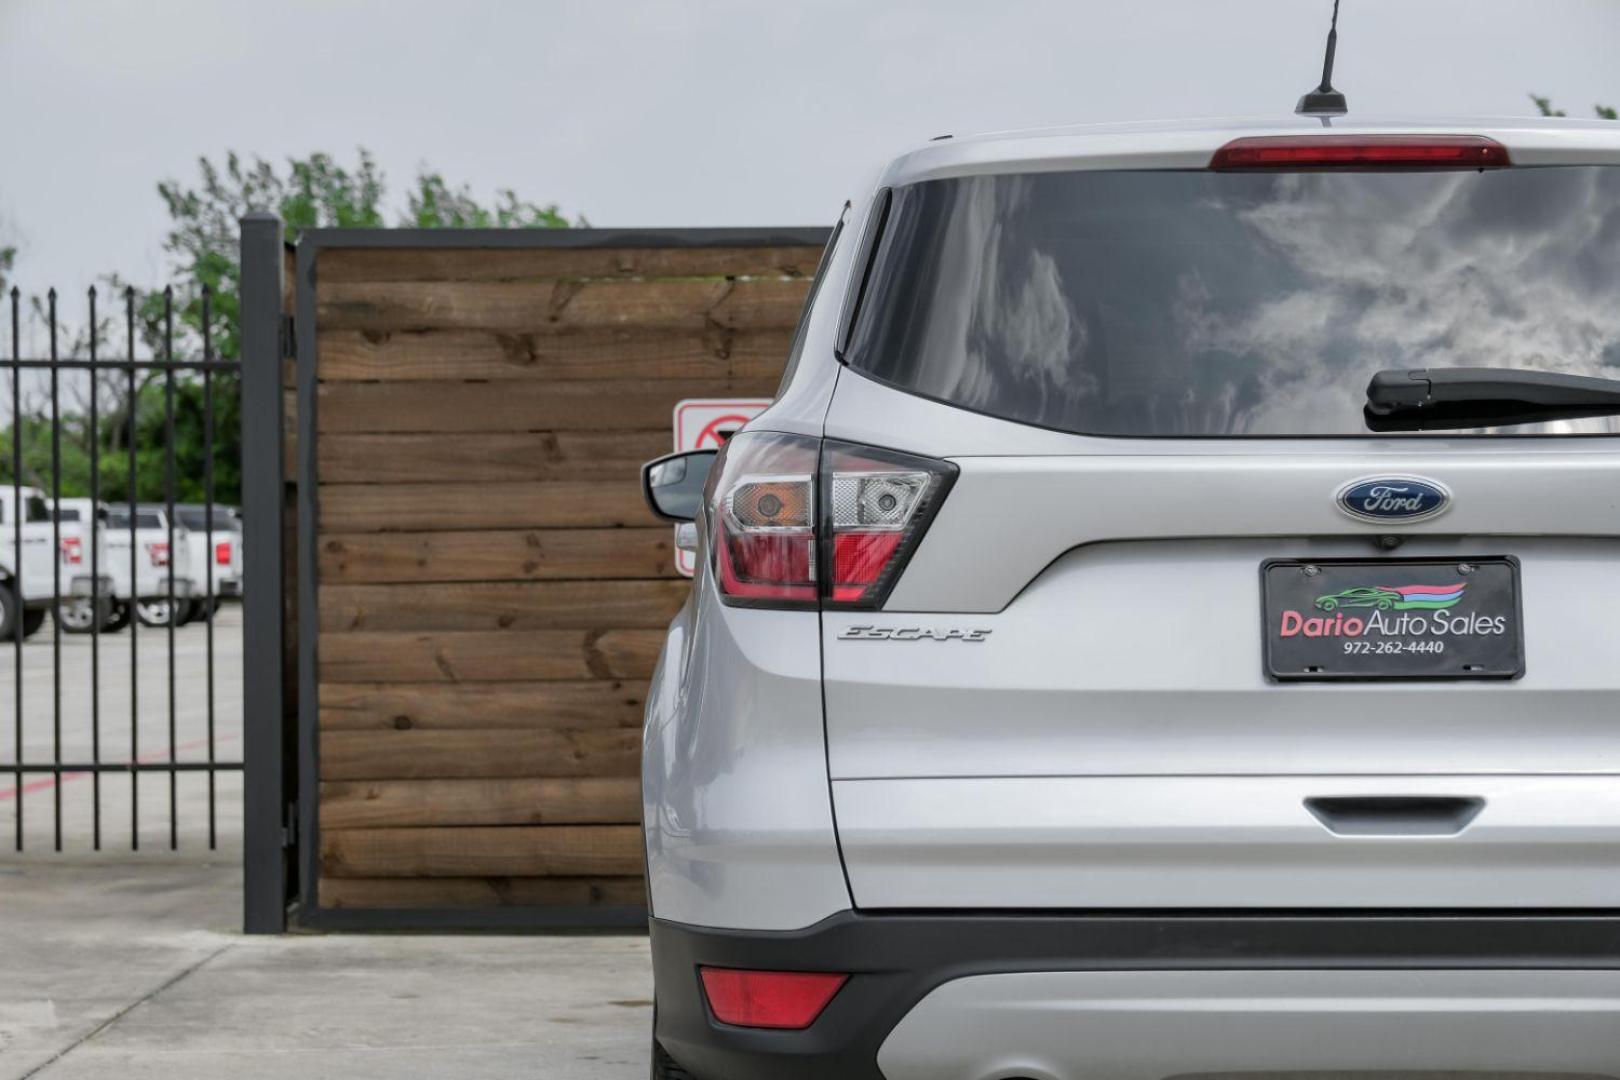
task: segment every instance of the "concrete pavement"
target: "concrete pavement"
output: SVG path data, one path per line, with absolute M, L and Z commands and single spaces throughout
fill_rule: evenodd
M 240 873 L 232 861 L 154 854 L 79 859 L 41 854 L 0 862 L 0 1079 L 74 1080 L 115 1076 L 129 1080 L 340 1078 L 434 1077 L 565 1080 L 644 1080 L 651 1009 L 646 939 L 629 935 L 306 935 L 253 939 L 238 934 Z

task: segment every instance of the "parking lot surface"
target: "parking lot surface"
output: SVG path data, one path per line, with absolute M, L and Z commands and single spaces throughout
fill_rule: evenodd
M 76 1080 L 109 1077 L 171 1080 L 434 1077 L 566 1080 L 643 1080 L 646 1076 L 651 991 L 646 938 L 632 935 L 310 935 L 248 938 L 239 934 L 240 873 L 232 862 L 156 854 L 93 860 L 46 855 L 0 860 L 0 1080 Z
M 0 1080 L 275 1078 L 465 1077 L 618 1080 L 646 1078 L 651 986 L 646 938 L 635 935 L 241 935 L 241 784 L 237 772 L 218 775 L 215 850 L 210 851 L 207 775 L 180 773 L 173 810 L 178 851 L 169 851 L 171 808 L 167 774 L 143 774 L 135 804 L 128 775 L 102 776 L 101 853 L 94 852 L 93 781 L 88 775 L 24 775 L 21 784 L 3 767 L 15 760 L 14 652 L 0 645 Z M 207 633 L 201 624 L 175 631 L 174 728 L 169 725 L 168 637 L 165 631 L 139 628 L 133 669 L 127 630 L 100 642 L 99 750 L 104 762 L 129 759 L 131 690 L 138 695 L 140 721 L 133 752 L 144 761 L 205 761 L 208 753 Z M 56 746 L 55 695 L 60 691 L 62 760 L 85 761 L 94 750 L 89 637 L 63 637 L 59 680 L 49 624 L 23 647 L 23 761 L 51 761 Z M 241 608 L 227 604 L 215 623 L 213 741 L 218 761 L 241 759 Z M 24 814 L 25 851 L 13 851 L 17 802 Z M 63 852 L 54 851 L 57 796 L 61 796 Z
M 206 762 L 212 746 L 216 762 L 241 761 L 242 673 L 241 605 L 227 602 L 214 617 L 212 686 L 210 695 L 208 632 L 203 622 L 175 628 L 172 689 L 173 725 L 170 721 L 171 686 L 168 630 L 137 626 L 100 637 L 95 660 L 99 678 L 92 680 L 92 637 L 62 634 L 59 667 L 50 621 L 22 646 L 23 711 L 20 731 L 15 722 L 16 646 L 0 643 L 0 852 L 13 850 L 19 796 L 23 815 L 25 849 L 38 852 L 55 846 L 58 801 L 61 809 L 63 851 L 88 852 L 95 846 L 95 779 L 88 773 L 68 773 L 58 782 L 48 773 L 25 774 L 20 782 L 3 768 L 17 760 L 17 736 L 21 736 L 22 760 L 33 765 L 54 761 L 59 739 L 61 761 L 125 762 L 166 763 L 171 755 L 180 762 Z M 167 773 L 143 772 L 136 788 L 130 774 L 104 773 L 99 780 L 102 850 L 128 850 L 137 839 L 142 851 L 168 847 L 171 839 L 171 790 Z M 180 850 L 207 850 L 210 832 L 208 775 L 202 771 L 176 774 L 172 812 L 174 839 Z M 221 851 L 239 850 L 241 776 L 228 770 L 216 775 L 214 832 Z

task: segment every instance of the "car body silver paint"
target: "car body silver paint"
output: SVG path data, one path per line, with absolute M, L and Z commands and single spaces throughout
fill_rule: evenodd
M 799 929 L 851 906 L 833 828 L 825 757 L 816 612 L 729 608 L 721 605 L 705 571 L 695 583 L 693 600 L 673 623 L 649 697 L 642 766 L 645 833 L 652 912 L 656 917 L 693 925 L 743 929 Z
M 1549 908 L 1613 904 L 1614 779 L 1620 778 L 1620 672 L 1602 591 L 1583 586 L 1620 559 L 1617 446 L 1608 438 L 1135 439 L 1086 437 L 999 420 L 902 392 L 839 365 L 832 348 L 870 198 L 854 206 L 807 330 L 805 351 L 789 387 L 750 428 L 819 435 L 955 460 L 962 474 L 882 611 L 809 613 L 723 608 L 701 572 L 694 603 L 675 621 L 649 704 L 644 790 L 652 903 L 660 919 L 742 929 L 796 929 L 852 904 L 835 844 L 829 774 L 860 902 L 1018 909 L 1079 895 L 1126 907 L 1199 904 L 1329 907 L 1315 868 L 1364 899 L 1463 907 L 1536 901 Z M 893 1032 L 879 1059 L 890 1079 L 1152 1080 L 1222 1071 L 1486 1068 L 1620 1076 L 1620 972 L 1228 971 L 982 975 L 942 985 Z M 1351 521 L 1333 507 L 1333 492 L 1353 478 L 1405 472 L 1445 483 L 1456 499 L 1444 517 L 1402 526 L 1399 556 L 1509 554 L 1522 556 L 1527 674 L 1515 683 L 1272 685 L 1261 675 L 1257 565 L 1267 556 L 1376 557 L 1379 525 Z M 955 176 L 1064 169 L 1199 168 L 1232 137 L 1322 132 L 1319 121 L 1289 118 L 1095 126 L 976 136 L 931 143 L 892 162 L 873 187 Z M 1475 133 L 1502 141 L 1517 165 L 1620 164 L 1620 125 L 1602 121 L 1454 118 L 1390 121 L 1335 119 L 1332 133 Z M 1482 796 L 1481 816 L 1454 836 L 1357 838 L 1334 835 L 1304 810 L 1304 797 L 1392 792 Z M 1196 585 L 1199 611 L 1219 612 L 1231 625 L 1202 637 L 1171 621 L 1172 665 L 1140 647 L 1149 635 L 1122 592 L 1146 587 L 1155 606 L 1172 609 Z M 981 641 L 838 640 L 854 626 L 983 628 Z M 820 739 L 814 665 L 826 653 L 826 741 Z M 1218 853 L 1232 864 L 1212 883 L 1196 871 Z
M 834 787 L 842 845 L 855 902 L 864 908 L 983 910 L 1006 905 L 1009 877 L 1016 878 L 1018 900 L 1027 907 L 1065 910 L 1187 908 L 1191 896 L 1205 909 L 1617 908 L 1620 900 L 1620 784 L 1614 776 L 1439 776 L 1001 777 L 836 781 Z M 1438 822 L 1428 835 L 1340 835 L 1307 810 L 1306 800 L 1328 797 L 1463 797 L 1484 800 L 1478 815 L 1457 833 Z
M 914 625 L 912 613 L 827 612 L 823 630 L 831 774 L 836 780 L 894 777 L 1164 775 L 1437 775 L 1463 773 L 1620 774 L 1620 735 L 1615 722 L 1620 676 L 1610 624 L 1613 599 L 1589 582 L 1620 557 L 1620 541 L 1482 537 L 1413 539 L 1397 553 L 1415 557 L 1509 547 L 1523 556 L 1525 676 L 1512 682 L 1402 682 L 1277 686 L 1262 674 L 1258 565 L 1280 547 L 1276 539 L 1099 543 L 1072 550 L 1054 562 L 1002 612 L 971 617 L 994 633 L 981 643 L 953 648 L 924 642 L 882 644 L 838 640 L 848 625 Z M 1366 541 L 1341 539 L 1297 544 L 1314 557 L 1371 556 Z
M 1445 971 L 1198 971 L 1028 973 L 973 976 L 946 983 L 934 991 L 896 1027 L 880 1049 L 877 1062 L 888 1080 L 1168 1080 L 1243 1080 L 1288 1076 L 1455 1076 L 1511 1074 L 1513 1080 L 1599 1080 L 1620 1077 L 1620 972 L 1523 970 Z

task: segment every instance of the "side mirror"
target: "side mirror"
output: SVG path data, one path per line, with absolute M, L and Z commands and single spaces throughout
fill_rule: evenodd
M 703 494 L 709 473 L 718 454 L 717 450 L 706 449 L 672 454 L 650 461 L 642 467 L 642 488 L 647 504 L 655 515 L 666 520 L 681 522 L 693 522 L 701 513 Z

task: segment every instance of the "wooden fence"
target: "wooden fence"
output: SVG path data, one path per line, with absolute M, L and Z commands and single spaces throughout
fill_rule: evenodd
M 638 764 L 644 691 L 667 624 L 689 587 L 672 569 L 672 530 L 645 511 L 638 489 L 638 464 L 671 448 L 671 409 L 681 398 L 772 395 L 824 236 L 820 230 L 721 230 L 628 234 L 585 230 L 536 234 L 331 232 L 310 234 L 298 288 L 313 288 L 313 426 L 313 505 L 314 637 L 314 806 L 306 905 L 316 909 L 631 908 L 643 902 Z

